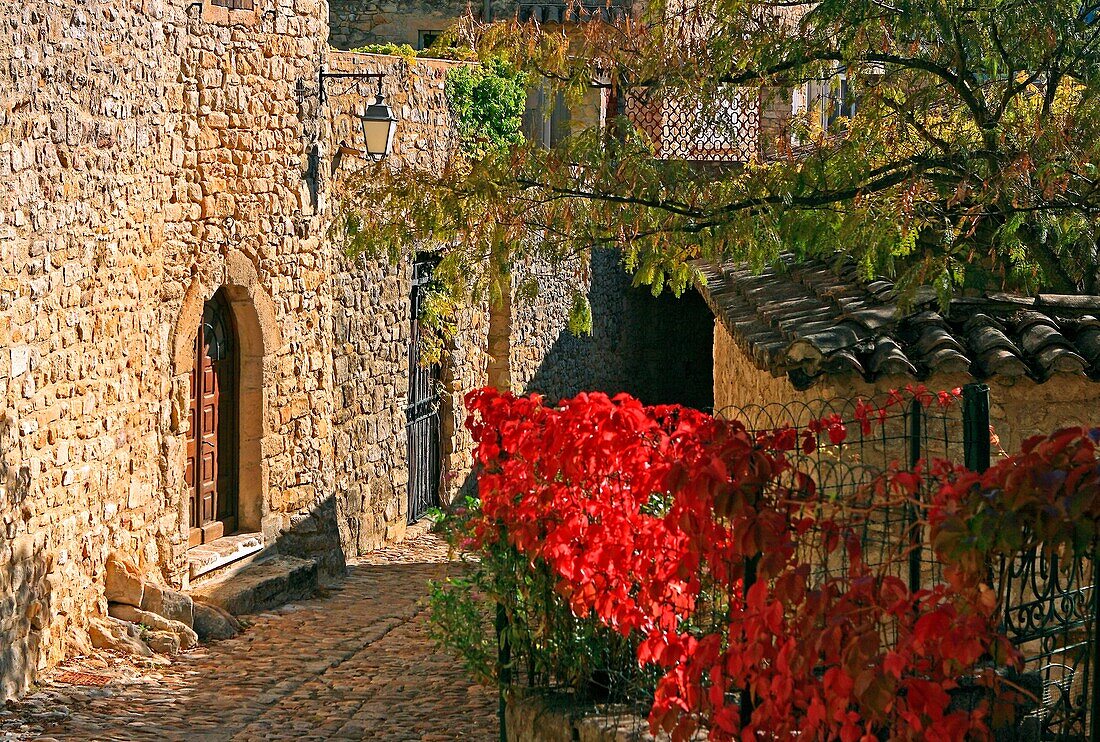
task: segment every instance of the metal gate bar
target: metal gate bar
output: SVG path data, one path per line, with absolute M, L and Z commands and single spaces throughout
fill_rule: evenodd
M 422 365 L 421 357 L 419 317 L 425 288 L 429 284 L 436 260 L 432 257 L 419 257 L 413 264 L 413 277 L 411 291 L 411 329 L 409 341 L 409 381 L 408 404 L 406 409 L 409 467 L 408 498 L 408 524 L 416 523 L 430 508 L 437 506 L 441 469 L 440 400 L 439 392 L 440 370 L 438 364 Z

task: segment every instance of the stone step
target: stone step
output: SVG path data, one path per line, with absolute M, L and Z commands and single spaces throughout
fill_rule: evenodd
M 192 586 L 189 592 L 192 598 L 218 606 L 232 614 L 239 615 L 262 611 L 288 602 L 310 598 L 318 587 L 318 565 L 317 561 L 276 554 L 255 562 L 236 572 Z
M 264 556 L 264 542 L 262 533 L 246 533 L 220 537 L 215 541 L 188 549 L 186 556 L 190 581 L 194 583 L 200 578 L 209 579 L 247 565 L 248 561 L 257 561 Z

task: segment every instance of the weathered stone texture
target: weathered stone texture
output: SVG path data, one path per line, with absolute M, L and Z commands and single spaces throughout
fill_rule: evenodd
M 407 516 L 407 445 L 405 409 L 409 390 L 409 346 L 411 338 L 411 265 L 406 259 L 396 266 L 355 256 L 338 255 L 330 286 L 335 304 L 333 315 L 334 405 L 333 425 L 338 524 L 348 553 L 362 553 L 403 536 Z M 384 166 L 433 170 L 441 168 L 455 146 L 444 86 L 447 71 L 454 63 L 429 60 L 408 61 L 395 57 L 333 53 L 328 68 L 335 72 L 385 72 L 384 91 L 400 120 L 398 135 Z M 466 391 L 485 383 L 484 311 L 471 308 L 461 324 L 464 330 L 442 359 L 443 499 L 449 501 L 468 473 L 471 442 L 463 426 L 464 410 L 461 401 Z M 333 142 L 355 142 L 358 135 L 353 116 L 361 102 L 345 82 L 332 84 Z M 342 163 L 341 172 L 352 172 L 360 163 Z
M 480 18 L 482 4 L 475 0 L 421 0 L 410 2 L 394 0 L 330 0 L 331 44 L 338 49 L 352 49 L 370 44 L 387 43 L 408 44 L 416 49 L 420 38 L 420 31 L 439 32 L 445 30 L 469 11 Z
M 587 704 L 580 702 L 569 692 L 516 689 L 507 695 L 505 710 L 505 724 L 507 740 L 522 740 L 526 742 L 569 742 L 576 740 L 583 742 L 666 742 L 671 738 L 663 732 L 656 736 L 650 734 L 647 719 L 633 707 L 623 704 Z M 689 739 L 706 740 L 706 731 L 700 731 Z
M 111 548 L 123 548 L 154 565 L 171 558 L 160 549 L 178 535 L 178 522 L 159 503 L 162 399 L 166 396 L 166 337 L 159 297 L 165 269 L 166 214 L 159 205 L 167 203 L 179 170 L 171 155 L 179 94 L 174 71 L 163 62 L 184 44 L 174 12 L 157 1 L 140 6 L 95 2 L 66 5 L 34 1 L 8 4 L 0 13 L 0 699 L 22 689 L 38 669 L 85 645 L 88 613 L 104 613 L 103 565 Z
M 449 142 L 442 84 L 446 64 L 409 69 L 397 58 L 328 58 L 327 3 L 302 0 L 236 16 L 222 8 L 153 0 L 138 5 L 89 0 L 68 6 L 36 0 L 0 10 L 0 700 L 21 691 L 40 669 L 88 645 L 89 617 L 107 615 L 106 562 L 113 551 L 133 559 L 140 571 L 180 588 L 186 582 L 187 498 L 184 477 L 188 379 L 203 302 L 224 290 L 240 340 L 240 524 L 283 552 L 321 555 L 326 569 L 342 568 L 344 557 L 402 536 L 405 519 L 404 403 L 407 383 L 408 270 L 352 262 L 325 239 L 336 137 L 352 136 L 348 116 L 374 89 L 352 90 L 318 108 L 316 83 L 320 66 L 384 69 L 401 125 L 390 166 L 436 167 Z M 456 343 L 450 383 L 458 394 L 484 380 L 475 316 L 471 339 Z M 464 437 L 447 452 L 457 465 L 470 442 Z M 451 428 L 461 427 L 461 413 L 450 399 Z
M 519 17 L 524 21 L 535 19 L 541 22 L 556 23 L 568 17 L 567 8 L 577 4 L 567 0 L 551 0 L 533 3 L 525 1 L 508 0 L 330 0 L 331 43 L 336 49 L 348 50 L 368 45 L 389 43 L 404 44 L 417 48 L 422 32 L 436 33 L 446 30 L 463 17 L 471 16 L 475 19 L 496 21 Z M 586 0 L 582 4 L 592 9 L 606 10 L 606 0 Z M 630 6 L 630 2 L 615 2 L 611 5 Z
M 647 287 L 635 287 L 620 264 L 617 250 L 596 250 L 587 271 L 582 273 L 579 265 L 554 268 L 533 265 L 527 269 L 540 277 L 541 290 L 535 299 L 517 298 L 513 308 L 512 359 L 511 375 L 516 389 L 543 393 L 551 402 L 587 390 L 630 393 L 648 404 L 680 403 L 698 407 L 711 407 L 711 314 L 699 297 L 690 292 L 677 299 L 667 291 L 655 299 Z M 573 286 L 586 290 L 592 313 L 592 334 L 578 337 L 567 329 Z

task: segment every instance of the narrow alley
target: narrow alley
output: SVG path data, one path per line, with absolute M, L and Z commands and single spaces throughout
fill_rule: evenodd
M 446 546 L 434 535 L 426 534 L 350 563 L 346 577 L 319 597 L 250 617 L 252 626 L 236 638 L 203 646 L 165 666 L 138 667 L 130 659 L 105 654 L 68 663 L 47 674 L 35 691 L 19 703 L 0 710 L 0 740 L 298 740 L 355 739 L 401 742 L 412 740 L 493 740 L 497 732 L 496 697 L 492 689 L 474 684 L 452 655 L 437 648 L 429 638 L 425 602 L 428 580 L 443 577 L 458 566 L 448 562 Z M 59 680 L 75 670 L 86 673 L 91 681 L 113 678 L 101 687 L 69 684 Z

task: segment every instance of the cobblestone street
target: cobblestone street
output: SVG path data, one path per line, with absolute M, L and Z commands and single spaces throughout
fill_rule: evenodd
M 383 550 L 350 564 L 346 578 L 327 590 L 324 596 L 250 617 L 253 625 L 236 639 L 211 644 L 177 657 L 171 664 L 142 666 L 110 656 L 88 657 L 52 671 L 33 693 L 7 709 L 0 707 L 0 739 L 103 740 L 284 740 L 358 739 L 388 741 L 423 740 L 493 740 L 497 732 L 496 699 L 493 690 L 474 684 L 451 655 L 435 647 L 427 635 L 426 582 L 457 568 L 447 562 L 445 545 L 433 535 L 422 535 L 399 546 Z M 57 680 L 62 671 L 75 670 L 113 676 L 104 687 L 73 686 Z

